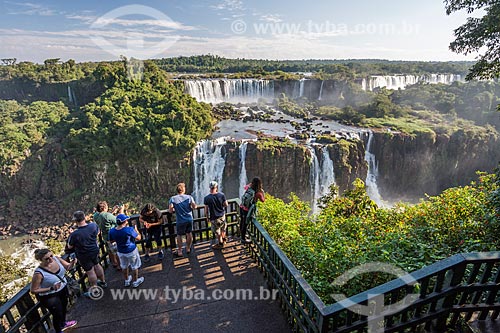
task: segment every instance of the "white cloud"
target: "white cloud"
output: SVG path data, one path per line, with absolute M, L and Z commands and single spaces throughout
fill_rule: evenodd
M 14 5 L 15 9 L 8 10 L 6 14 L 13 15 L 32 15 L 47 16 L 51 16 L 59 14 L 58 12 L 54 10 L 39 4 L 36 4 L 28 2 L 14 2 L 6 1 L 4 2 L 10 5 Z
M 279 23 L 284 21 L 281 19 L 282 15 L 276 14 L 265 14 L 261 16 L 260 19 L 262 21 L 274 23 Z
M 212 6 L 210 7 L 217 10 L 224 10 L 231 11 L 244 10 L 243 2 L 240 0 L 223 0 L 222 2 Z

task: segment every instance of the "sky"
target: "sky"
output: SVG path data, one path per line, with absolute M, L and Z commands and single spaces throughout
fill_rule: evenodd
M 296 0 L 202 0 L 198 1 L 180 0 L 149 0 L 141 2 L 118 0 L 88 0 L 84 1 L 44 0 L 40 1 L 0 0 L 0 58 L 15 58 L 19 61 L 31 61 L 40 63 L 49 58 L 73 59 L 79 62 L 88 61 L 117 60 L 121 55 L 142 59 L 209 54 L 232 58 L 277 59 L 374 59 L 431 61 L 474 60 L 476 55 L 465 56 L 451 52 L 448 48 L 449 43 L 454 40 L 453 30 L 466 22 L 467 14 L 460 12 L 447 16 L 443 0 L 396 1 L 392 0 L 318 0 L 314 1 Z

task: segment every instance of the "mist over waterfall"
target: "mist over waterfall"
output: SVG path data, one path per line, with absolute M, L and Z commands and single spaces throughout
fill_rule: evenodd
M 211 103 L 215 104 L 224 102 L 239 103 L 245 103 L 256 102 L 261 98 L 268 100 L 274 99 L 274 82 L 271 80 L 249 79 L 203 79 L 201 80 L 185 80 L 185 89 L 187 93 L 196 99 L 201 102 Z
M 225 166 L 225 151 L 224 147 L 226 143 L 226 137 L 222 137 L 215 140 L 204 140 L 198 143 L 193 152 L 194 177 L 193 188 L 193 196 L 196 203 L 201 204 L 203 203 L 203 199 L 209 192 L 209 183 L 214 180 L 219 183 L 219 190 L 223 191 L 222 179 Z
M 244 191 L 244 187 L 248 182 L 246 171 L 246 163 L 245 165 L 246 154 L 248 143 L 247 141 L 242 141 L 242 142 L 239 147 L 240 166 L 239 179 L 239 198 L 243 197 Z
M 395 90 L 401 89 L 405 89 L 406 86 L 415 84 L 421 82 L 432 84 L 442 83 L 443 84 L 450 84 L 456 81 L 462 81 L 461 75 L 455 74 L 425 74 L 423 75 L 386 75 L 382 76 L 378 75 L 371 76 L 362 80 L 361 85 L 363 90 L 371 91 L 375 89 L 384 87 Z
M 368 164 L 367 178 L 365 182 L 366 188 L 367 193 L 372 200 L 379 206 L 383 206 L 382 198 L 379 192 L 377 183 L 378 167 L 375 156 L 371 151 L 371 147 L 373 138 L 373 132 L 368 130 L 368 141 L 366 145 L 365 156 L 365 160 Z

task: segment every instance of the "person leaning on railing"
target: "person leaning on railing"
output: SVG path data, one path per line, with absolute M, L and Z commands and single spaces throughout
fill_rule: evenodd
M 241 243 L 244 244 L 250 243 L 246 236 L 247 233 L 248 219 L 253 216 L 248 216 L 250 209 L 256 204 L 257 200 L 264 202 L 265 200 L 265 193 L 262 186 L 262 180 L 258 177 L 254 177 L 251 182 L 244 187 L 245 192 L 242 198 L 242 202 L 240 206 L 240 225 Z M 250 200 L 245 200 L 245 198 L 248 194 L 252 192 Z M 255 213 L 255 209 L 251 212 Z
M 35 269 L 30 287 L 30 291 L 36 295 L 42 305 L 49 310 L 52 315 L 52 319 L 55 332 L 59 333 L 77 324 L 76 320 L 66 321 L 68 298 L 67 282 L 65 276 L 66 271 L 71 269 L 76 264 L 76 259 L 69 263 L 61 258 L 53 255 L 50 250 L 45 248 L 35 250 L 35 259 L 40 260 L 40 265 Z

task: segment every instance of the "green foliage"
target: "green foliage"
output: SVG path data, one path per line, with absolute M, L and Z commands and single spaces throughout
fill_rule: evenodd
M 160 151 L 166 151 L 179 157 L 194 147 L 197 141 L 207 137 L 212 129 L 212 119 L 209 105 L 199 103 L 189 96 L 184 94 L 177 86 L 167 81 L 164 74 L 157 69 L 152 63 L 146 62 L 144 77 L 142 81 L 130 81 L 124 78 L 123 67 L 117 70 L 109 66 L 103 66 L 97 69 L 98 75 L 111 87 L 94 102 L 83 107 L 76 124 L 71 131 L 67 143 L 67 148 L 76 155 L 82 155 L 91 160 L 96 160 L 100 158 L 112 158 L 118 153 L 128 157 L 130 161 L 138 161 L 147 156 L 158 156 Z
M 498 233 L 498 222 L 500 182 L 498 176 L 481 174 L 478 182 L 467 186 L 449 189 L 416 205 L 399 204 L 390 209 L 377 207 L 365 193 L 363 181 L 356 180 L 353 188 L 340 198 L 335 187 L 331 187 L 331 193 L 320 200 L 323 209 L 317 216 L 309 216 L 307 210 L 301 208 L 306 204 L 294 198 L 289 205 L 277 199 L 267 201 L 260 206 L 258 219 L 294 263 L 314 289 L 327 304 L 333 302 L 329 295 L 336 293 L 353 295 L 393 279 L 391 275 L 374 273 L 361 275 L 351 280 L 340 290 L 330 285 L 336 277 L 363 263 L 382 262 L 393 264 L 406 271 L 413 271 L 457 253 L 476 251 L 489 251 L 497 249 L 500 244 Z
M 33 151 L 44 145 L 48 138 L 51 129 L 70 113 L 67 107 L 61 102 L 46 102 L 42 101 L 34 102 L 28 105 L 23 105 L 13 101 L 6 101 L 0 100 L 0 141 L 2 144 L 0 147 L 0 162 L 1 168 L 0 172 L 6 174 L 11 174 L 16 172 L 23 160 L 30 156 Z
M 5 255 L 0 255 L 0 284 L 2 287 L 0 291 L 0 305 L 6 302 L 12 294 L 21 288 L 26 284 L 27 280 L 26 272 L 22 267 L 20 260 L 11 256 Z
M 500 75 L 500 45 L 498 42 L 498 36 L 500 33 L 500 26 L 498 23 L 500 19 L 500 3 L 496 1 L 460 0 L 445 0 L 447 15 L 465 8 L 469 14 L 475 11 L 480 11 L 483 17 L 469 17 L 466 23 L 454 30 L 456 39 L 450 45 L 450 49 L 455 52 L 466 54 L 480 52 L 479 60 L 471 69 L 466 79 L 470 79 L 479 78 L 483 79 L 498 78 Z

